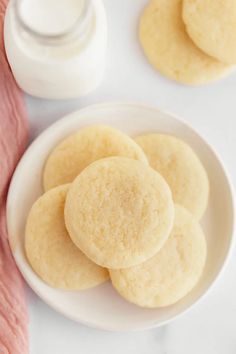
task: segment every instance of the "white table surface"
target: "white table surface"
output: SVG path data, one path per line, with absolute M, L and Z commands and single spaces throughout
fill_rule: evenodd
M 32 139 L 48 126 L 65 114 L 92 103 L 111 101 L 132 101 L 148 103 L 177 114 L 186 120 L 202 134 L 215 148 L 223 159 L 231 175 L 234 182 L 236 182 L 236 163 L 235 159 L 236 145 L 236 73 L 218 83 L 195 88 L 180 85 L 165 79 L 155 72 L 149 65 L 141 52 L 137 38 L 137 29 L 138 17 L 147 0 L 104 0 L 107 12 L 109 24 L 109 37 L 108 60 L 106 74 L 102 85 L 94 92 L 86 97 L 70 101 L 48 101 L 27 97 L 27 102 L 31 125 L 31 135 Z M 210 294 L 195 308 L 185 315 L 171 324 L 161 328 L 137 333 L 113 333 L 94 330 L 68 320 L 48 307 L 29 288 L 28 292 L 30 319 L 30 354 L 155 354 L 236 354 L 236 263 L 233 255 L 227 269 Z

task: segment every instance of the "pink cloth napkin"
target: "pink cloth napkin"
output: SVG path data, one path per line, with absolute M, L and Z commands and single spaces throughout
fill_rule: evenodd
M 26 112 L 21 91 L 20 91 L 15 82 L 7 62 L 4 51 L 3 38 L 3 21 L 7 0 L 0 0 L 0 354 L 24 354 L 28 353 L 28 323 L 26 301 L 24 291 L 24 282 L 19 273 L 14 261 L 9 246 L 6 225 L 6 200 L 7 192 L 10 180 L 15 167 L 25 148 L 28 136 L 28 124 L 26 118 Z

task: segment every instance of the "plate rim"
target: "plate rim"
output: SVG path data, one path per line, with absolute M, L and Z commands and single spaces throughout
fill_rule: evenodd
M 111 325 L 110 327 L 102 324 L 92 323 L 83 319 L 79 319 L 75 316 L 69 315 L 60 308 L 57 304 L 50 301 L 43 295 L 39 294 L 37 290 L 32 285 L 30 278 L 23 272 L 15 254 L 12 243 L 10 238 L 8 238 L 12 255 L 15 262 L 20 273 L 28 285 L 39 298 L 43 300 L 50 307 L 67 318 L 91 328 L 113 332 L 133 332 L 146 330 L 161 327 L 168 324 L 185 315 L 200 303 L 212 290 L 222 276 L 230 260 L 236 241 L 235 235 L 236 225 L 235 221 L 236 217 L 235 198 L 235 191 L 231 176 L 222 159 L 215 149 L 195 127 L 194 128 L 184 119 L 169 110 L 160 109 L 154 105 L 132 101 L 110 101 L 106 102 L 92 104 L 79 108 L 63 116 L 43 130 L 28 146 L 18 163 L 11 178 L 7 196 L 6 207 L 7 231 L 9 226 L 8 217 L 11 192 L 17 179 L 18 172 L 21 168 L 22 164 L 27 157 L 31 150 L 44 136 L 49 134 L 58 126 L 62 125 L 75 115 L 77 111 L 81 115 L 91 110 L 113 108 L 121 107 L 150 110 L 165 115 L 169 116 L 179 123 L 183 125 L 201 139 L 214 156 L 219 164 L 223 172 L 228 185 L 231 199 L 232 219 L 232 230 L 228 248 L 221 266 L 214 279 L 205 291 L 195 302 L 179 313 L 160 323 L 154 323 L 145 325 L 132 326 L 132 328 L 126 328 Z

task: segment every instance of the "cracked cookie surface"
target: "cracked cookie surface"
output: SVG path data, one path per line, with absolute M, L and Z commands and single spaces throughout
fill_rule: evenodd
M 175 205 L 175 219 L 173 229 L 169 238 L 160 251 L 153 257 L 142 264 L 125 269 L 117 270 L 110 270 L 110 275 L 113 285 L 122 296 L 129 301 L 139 306 L 151 308 L 168 306 L 175 303 L 189 293 L 198 282 L 203 271 L 206 259 L 207 251 L 205 236 L 199 224 L 187 210 L 180 206 Z
M 52 189 L 40 197 L 33 205 L 29 213 L 26 226 L 25 239 L 25 249 L 28 260 L 34 270 L 45 282 L 54 287 L 69 290 L 79 290 L 93 287 L 106 281 L 110 277 L 107 270 L 95 264 L 89 259 L 74 245 L 69 236 L 64 223 L 64 209 L 65 199 L 70 185 L 64 185 Z
M 168 77 L 182 83 L 194 85 L 202 84 L 220 79 L 232 70 L 231 66 L 224 64 L 209 56 L 197 47 L 189 37 L 186 31 L 184 23 L 182 19 L 182 0 L 152 0 L 145 8 L 140 20 L 139 33 L 140 41 L 145 54 L 150 62 L 159 72 Z
M 107 268 L 122 268 L 140 263 L 151 257 L 161 248 L 168 237 L 171 230 L 174 218 L 174 207 L 171 192 L 163 177 L 149 166 L 135 160 L 118 157 L 113 157 L 100 160 L 95 162 L 86 168 L 72 183 L 67 196 L 65 208 L 65 222 L 70 235 L 74 243 L 90 258 L 96 263 Z

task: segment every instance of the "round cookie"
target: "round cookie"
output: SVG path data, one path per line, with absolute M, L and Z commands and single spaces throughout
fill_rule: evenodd
M 202 49 L 204 52 L 222 62 L 228 64 L 236 64 L 236 0 L 230 0 L 218 1 L 214 0 L 183 0 L 183 10 L 182 14 L 184 23 L 186 24 L 186 28 L 189 35 L 198 47 Z
M 147 165 L 139 161 L 120 157 L 113 157 L 100 160 L 95 162 L 86 168 L 72 183 L 67 196 L 65 208 L 65 218 L 66 226 L 73 241 L 91 260 L 100 265 L 109 268 L 123 268 L 140 263 L 153 256 L 163 245 L 170 233 L 174 218 L 174 207 L 171 192 L 163 177 Z
M 135 138 L 135 140 L 142 148 L 145 152 L 151 166 L 163 176 L 171 188 L 174 202 L 175 202 L 183 206 L 191 212 L 197 219 L 201 218 L 205 211 L 208 203 L 209 187 L 208 176 L 201 162 L 191 147 L 181 140 L 169 135 L 161 134 L 147 134 Z
M 129 301 L 139 306 L 151 308 L 168 306 L 174 304 L 190 292 L 197 283 L 203 271 L 206 259 L 207 249 L 205 238 L 202 230 L 199 224 L 187 210 L 180 206 L 176 205 L 175 210 L 175 222 L 170 236 L 163 247 L 154 257 L 139 265 L 125 269 L 117 270 L 110 270 L 110 277 L 113 285 L 122 296 Z
M 229 72 L 230 67 L 217 61 L 200 50 L 192 41 L 187 34 L 185 28 L 182 18 L 182 0 L 151 0 L 141 16 L 139 34 L 141 44 L 146 55 L 150 63 L 159 71 L 164 75 L 179 82 L 194 85 L 203 84 L 221 78 Z
M 77 175 L 86 167 L 93 162 L 102 158 L 112 156 L 122 156 L 139 160 L 147 164 L 147 161 L 145 155 L 138 145 L 128 136 L 117 130 L 107 126 L 97 125 L 99 126 L 90 126 L 82 129 L 76 133 L 68 137 L 58 145 L 56 147 L 51 153 L 46 162 L 43 177 L 44 189 L 47 190 L 59 185 L 72 182 Z
M 109 277 L 107 270 L 96 265 L 83 254 L 72 242 L 65 227 L 64 218 L 64 209 L 65 199 L 70 185 L 64 185 L 55 188 L 47 192 L 36 201 L 33 205 L 28 216 L 25 234 L 25 249 L 28 260 L 35 272 L 47 283 L 53 287 L 70 290 L 79 290 L 93 287 L 106 281 Z

